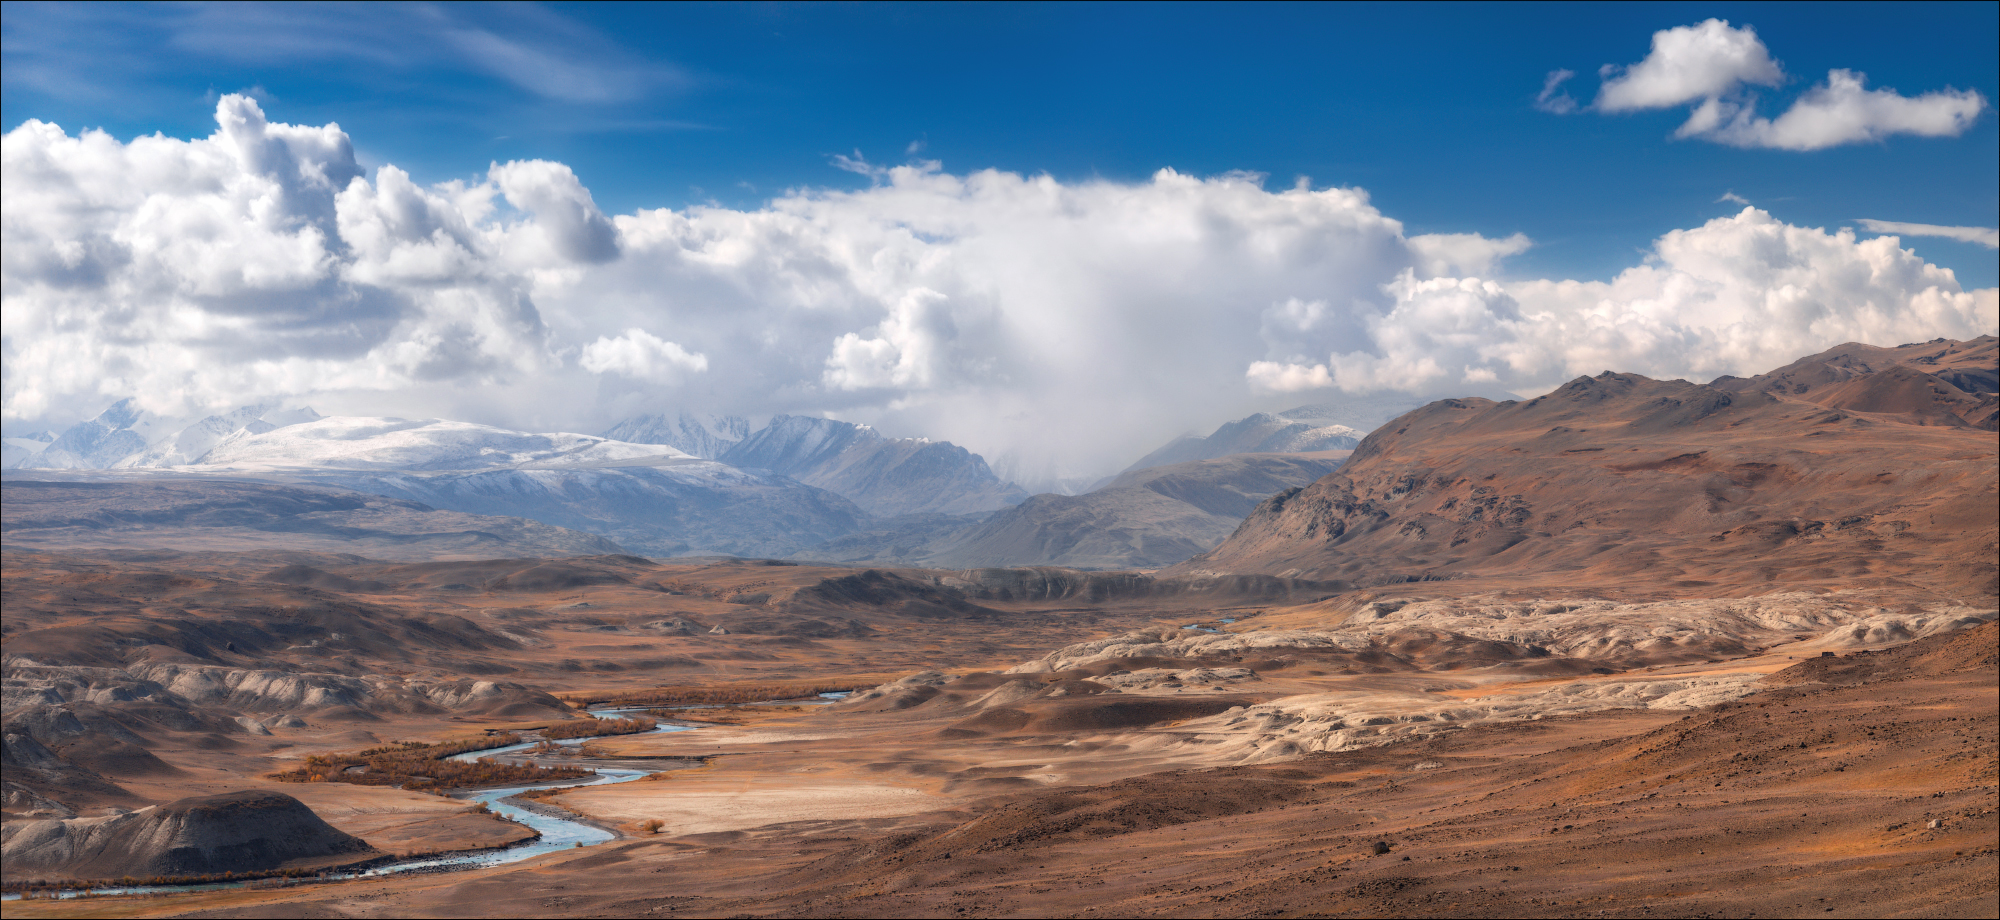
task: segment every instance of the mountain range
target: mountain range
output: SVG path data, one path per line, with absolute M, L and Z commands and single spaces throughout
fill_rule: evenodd
M 1886 348 L 1849 344 L 1752 378 L 1723 377 L 1704 385 L 1618 374 L 1578 379 L 1536 400 L 1444 399 L 1404 414 L 1367 436 L 1346 422 L 1408 403 L 1398 396 L 1256 414 L 1166 444 L 1081 495 L 1030 495 L 995 474 L 984 458 L 950 442 L 888 437 L 865 424 L 784 414 L 755 429 L 745 417 L 684 412 L 627 418 L 601 435 L 521 432 L 456 421 L 321 416 L 309 409 L 254 405 L 178 427 L 122 401 L 64 432 L 8 440 L 10 466 L 38 469 L 245 479 L 360 492 L 460 514 L 525 519 L 614 541 L 616 548 L 656 556 L 717 554 L 952 568 L 1021 565 L 1246 572 L 1325 579 L 1474 577 L 1515 567 L 1523 554 L 1549 554 L 1536 570 L 1666 572 L 1728 565 L 1687 562 L 1769 530 L 1771 540 L 1881 539 L 1861 480 L 1811 479 L 1827 489 L 1812 520 L 1776 520 L 1755 497 L 1795 479 L 1827 444 L 1844 476 L 1908 466 L 1880 451 L 1941 451 L 1931 475 L 1963 478 L 1948 445 L 2000 424 L 1993 337 Z M 1620 494 L 1617 509 L 1581 509 L 1563 495 Z M 1909 533 L 1884 547 L 1908 547 L 1938 531 L 1894 516 Z M 1782 445 L 1810 462 L 1743 458 Z M 1691 488 L 1709 497 L 1694 507 L 1675 503 Z
M 741 416 L 690 412 L 684 410 L 671 417 L 664 414 L 642 415 L 623 420 L 602 434 L 607 439 L 633 443 L 669 445 L 691 456 L 706 459 L 718 459 L 731 447 L 748 437 L 752 429 L 749 420 Z
M 719 459 L 739 467 L 772 471 L 847 496 L 872 514 L 886 518 L 905 514 L 981 512 L 1009 507 L 1027 499 L 1027 493 L 1014 484 L 1000 481 L 981 457 L 951 443 L 926 439 L 889 439 L 868 426 L 820 418 L 780 415 L 764 428 L 729 448 Z
M 1314 480 L 1339 462 L 1318 448 L 1352 443 L 1359 431 L 1325 421 L 1336 409 L 1308 407 L 1229 422 L 1208 438 L 1181 438 L 1133 467 L 1155 474 L 1107 478 L 1088 495 L 1035 497 L 997 476 L 982 457 L 950 442 L 885 436 L 867 424 L 784 414 L 755 429 L 746 417 L 685 412 L 627 418 L 600 435 L 523 432 L 451 420 L 321 415 L 309 408 L 251 405 L 184 425 L 150 415 L 129 398 L 63 432 L 8 440 L 8 467 L 93 477 L 163 475 L 235 479 L 358 492 L 456 513 L 529 520 L 607 538 L 619 549 L 659 556 L 718 554 L 866 562 L 911 561 L 953 566 L 1043 564 L 1101 568 L 1166 565 L 1213 546 L 1265 495 Z M 1208 462 L 1242 454 L 1241 463 Z M 1304 452 L 1289 460 L 1273 451 Z

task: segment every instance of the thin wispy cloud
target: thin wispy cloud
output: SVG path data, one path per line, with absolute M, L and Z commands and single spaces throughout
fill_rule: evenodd
M 72 9 L 59 4 L 8 8 L 8 62 L 11 80 L 24 78 L 60 97 L 113 91 L 131 83 L 133 75 L 166 71 L 173 66 L 172 56 L 157 53 L 162 47 L 200 58 L 262 66 L 296 65 L 301 62 L 350 63 L 359 81 L 450 71 L 500 80 L 545 101 L 602 105 L 627 102 L 692 84 L 684 69 L 630 52 L 613 39 L 556 12 L 530 4 L 480 8 L 481 22 L 468 21 L 460 8 L 447 5 L 294 4 L 198 4 Z
M 1561 90 L 1562 85 L 1575 76 L 1573 70 L 1559 69 L 1548 73 L 1541 91 L 1537 96 L 1534 105 L 1539 110 L 1555 114 L 1567 114 L 1577 111 L 1578 105 L 1574 98 Z
M 2000 249 L 2000 228 L 1965 226 L 1948 226 L 1918 223 L 1887 221 L 1863 218 L 1856 221 L 1865 229 L 1876 234 L 1943 238 L 1978 244 L 1991 249 Z

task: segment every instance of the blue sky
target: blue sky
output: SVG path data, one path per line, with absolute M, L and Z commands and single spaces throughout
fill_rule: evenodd
M 278 120 L 345 127 L 367 163 L 395 162 L 423 182 L 477 174 L 493 160 L 548 158 L 570 164 L 608 212 L 710 201 L 745 208 L 791 187 L 856 187 L 869 179 L 833 168 L 831 156 L 858 151 L 874 164 L 933 157 L 954 173 L 990 167 L 1065 178 L 1142 179 L 1162 166 L 1201 176 L 1247 169 L 1285 186 L 1302 174 L 1318 185 L 1360 186 L 1413 232 L 1528 233 L 1538 246 L 1508 264 L 1515 274 L 1609 278 L 1660 233 L 1735 209 L 1717 198 L 1730 191 L 1792 223 L 1831 227 L 1862 219 L 1991 227 L 2000 208 L 2000 121 L 1989 112 L 1959 138 L 1906 137 L 1800 153 L 1670 139 L 1683 110 L 1557 117 L 1532 107 L 1545 73 L 1567 67 L 1587 93 L 1600 65 L 1638 62 L 1653 31 L 1715 17 L 1753 26 L 1792 79 L 1760 93 L 1771 108 L 1840 67 L 1910 95 L 1951 86 L 2000 99 L 2000 6 L 1989 4 L 1166 5 L 605 5 L 400 7 L 43 5 L 5 4 L 4 125 L 35 118 L 127 137 L 159 131 L 186 138 L 208 134 L 217 93 L 253 90 Z M 1973 287 L 1996 284 L 1996 255 L 1983 246 L 1929 238 L 1913 245 Z M 452 47 L 438 32 L 490 35 L 488 47 Z
M 68 425 L 130 395 L 160 415 L 193 418 L 253 402 L 310 404 L 327 414 L 437 416 L 531 430 L 599 431 L 642 411 L 824 414 L 969 446 L 1026 484 L 1111 473 L 1172 437 L 1257 412 L 1364 396 L 1529 395 L 1607 369 L 1694 380 L 1758 373 L 1849 340 L 1886 344 L 1992 333 L 2000 323 L 2000 42 L 2000 4 L 1352 4 L 492 5 L 4 4 L 0 96 L 6 155 L 0 422 L 8 431 Z

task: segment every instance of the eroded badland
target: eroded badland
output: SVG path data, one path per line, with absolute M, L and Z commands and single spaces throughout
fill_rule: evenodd
M 615 838 L 486 868 L 170 893 L 8 901 L 12 916 L 1994 916 L 2000 913 L 2000 665 L 1995 340 L 1889 347 L 1847 346 L 1760 377 L 1701 385 L 1606 373 L 1527 401 L 1443 400 L 1374 431 L 1333 474 L 1266 500 L 1219 547 L 1164 570 L 1096 573 L 1053 568 L 893 569 L 596 554 L 574 532 L 506 519 L 441 524 L 340 522 L 314 529 L 266 526 L 270 503 L 321 501 L 315 491 L 204 482 L 6 482 L 6 880 L 10 885 L 236 871 L 311 873 L 424 853 L 504 847 L 534 834 L 448 793 L 478 787 L 414 773 L 371 786 L 361 760 L 320 782 L 281 781 L 310 760 L 393 744 L 556 738 L 590 706 L 642 710 L 692 731 L 623 733 L 494 760 L 522 768 L 629 769 L 646 778 L 546 794 L 529 803 Z M 283 853 L 243 823 L 285 827 Z M 853 690 L 830 706 L 781 702 Z

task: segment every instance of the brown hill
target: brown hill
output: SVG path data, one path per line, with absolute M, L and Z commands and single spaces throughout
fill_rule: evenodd
M 1021 566 L 1059 566 L 1083 569 L 1143 568 L 1173 564 L 1216 545 L 1268 495 L 1307 483 L 1339 467 L 1347 451 L 1287 454 L 1246 454 L 1153 467 L 1124 473 L 1102 487 L 1082 495 L 1041 494 L 941 540 L 917 561 L 930 567 Z
M 101 879 L 200 876 L 233 872 L 239 875 L 290 869 L 319 869 L 368 861 L 384 855 L 361 840 L 333 828 L 297 799 L 277 792 L 247 791 L 194 797 L 103 818 L 8 822 L 4 826 L 4 850 L 7 880 L 60 879 Z
M 1994 362 L 1994 337 L 1891 349 L 1849 345 L 1749 380 L 1726 378 L 1708 386 L 1609 372 L 1572 381 L 1548 395 L 1525 401 L 1443 400 L 1409 413 L 1369 435 L 1342 469 L 1304 489 L 1275 495 L 1216 549 L 1169 570 L 1169 574 L 1259 573 L 1373 584 L 1439 579 L 1481 579 L 1499 586 L 1619 586 L 1655 592 L 1760 593 L 1777 584 L 1914 589 L 1949 598 L 1991 598 L 2000 588 L 1996 575 L 1996 440 L 1975 410 L 1994 401 L 1916 368 L 1938 365 L 1975 388 Z
M 1802 359 L 1783 368 L 1752 378 L 1720 377 L 1709 385 L 1732 392 L 1754 391 L 1857 412 L 1890 414 L 1918 424 L 1967 425 L 1993 431 L 1999 423 L 2000 358 L 1995 355 L 2000 339 L 1989 335 L 1962 342 L 1942 339 L 1887 348 L 1851 343 Z

